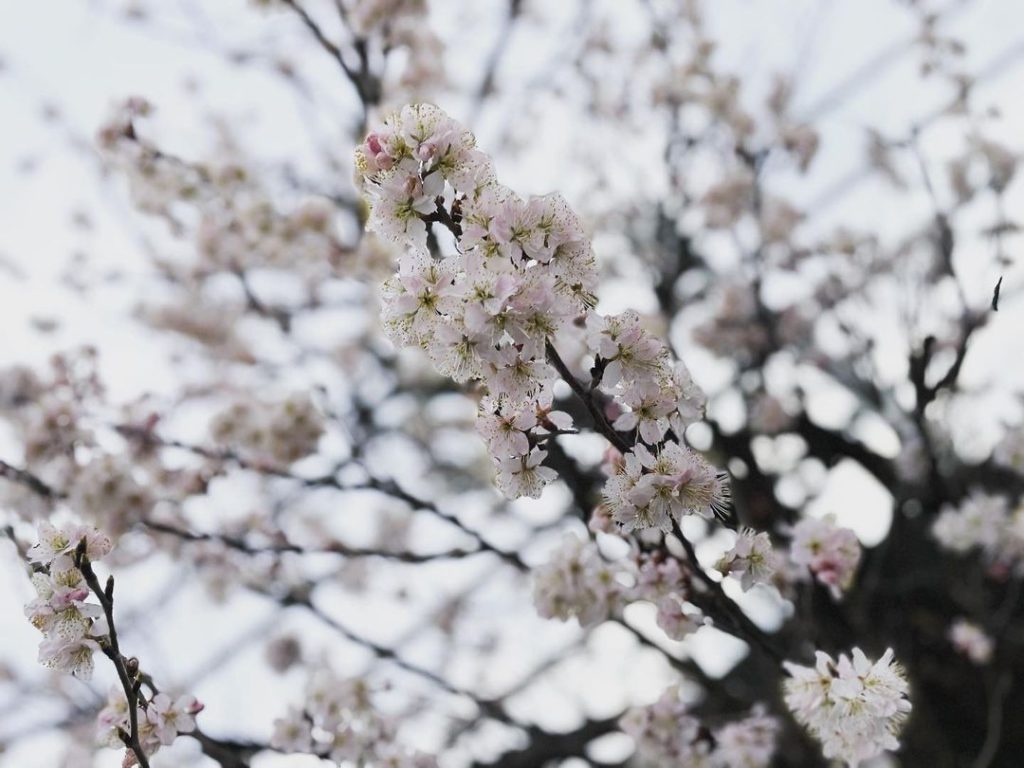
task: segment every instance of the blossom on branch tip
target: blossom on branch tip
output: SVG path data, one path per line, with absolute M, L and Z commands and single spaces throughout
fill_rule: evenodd
M 716 516 L 727 506 L 730 495 L 726 478 L 697 453 L 675 441 L 665 441 L 656 454 L 641 444 L 636 445 L 623 459 L 605 485 L 603 492 L 605 502 L 612 511 L 613 519 L 627 531 L 637 529 L 656 528 L 666 532 L 685 515 L 695 514 L 708 518 Z
M 85 544 L 84 554 L 92 562 L 99 561 L 111 551 L 112 544 L 109 538 L 97 529 L 88 526 L 74 525 L 58 528 L 44 520 L 38 527 L 38 541 L 27 553 L 28 559 L 35 564 L 49 566 L 57 556 L 73 553 L 84 540 Z
M 604 317 L 594 311 L 597 273 L 591 246 L 578 217 L 559 193 L 523 199 L 496 181 L 491 163 L 468 130 L 432 104 L 414 104 L 388 115 L 355 150 L 356 179 L 370 206 L 368 228 L 405 245 L 396 273 L 383 284 L 381 316 L 385 332 L 396 345 L 422 347 L 439 372 L 462 384 L 478 380 L 483 395 L 478 425 L 497 469 L 497 485 L 509 497 L 538 495 L 555 474 L 540 464 L 547 453 L 537 444 L 572 426 L 568 416 L 542 424 L 534 406 L 549 401 L 556 380 L 573 375 L 556 351 L 560 339 L 579 349 L 584 342 L 596 359 L 589 398 L 611 397 L 620 411 L 612 429 L 636 433 L 666 467 L 664 472 L 647 467 L 634 492 L 650 498 L 632 502 L 616 519 L 625 526 L 671 528 L 670 516 L 694 512 L 709 515 L 725 502 L 727 488 L 714 470 L 678 442 L 687 426 L 701 417 L 705 399 L 684 365 L 673 360 L 665 344 L 645 331 L 636 312 Z M 428 239 L 428 227 L 444 226 L 455 241 L 455 252 L 445 256 L 437 238 Z
M 25 606 L 25 617 L 44 635 L 39 647 L 38 661 L 45 666 L 87 680 L 92 678 L 94 665 L 93 656 L 100 648 L 99 641 L 109 632 L 101 606 L 86 602 L 91 592 L 76 558 L 79 546 L 83 545 L 82 556 L 88 556 L 89 551 L 101 558 L 110 552 L 110 540 L 95 530 L 80 526 L 58 529 L 47 523 L 39 525 L 39 541 L 30 551 L 30 559 L 42 567 L 31 576 L 37 596 Z

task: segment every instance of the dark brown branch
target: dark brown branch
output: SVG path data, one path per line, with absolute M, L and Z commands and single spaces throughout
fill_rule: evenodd
M 873 452 L 865 445 L 838 432 L 819 426 L 805 412 L 795 421 L 794 430 L 807 442 L 808 454 L 822 460 L 830 468 L 840 459 L 847 458 L 856 462 L 872 475 L 885 487 L 892 490 L 899 481 L 891 461 Z
M 594 391 L 587 388 L 579 381 L 568 367 L 549 340 L 546 344 L 547 357 L 549 361 L 585 406 L 593 419 L 595 429 L 607 439 L 618 451 L 624 455 L 630 451 L 631 447 L 621 434 L 616 431 L 607 420 L 600 406 L 594 396 Z
M 478 761 L 473 764 L 471 768 L 537 768 L 559 759 L 584 755 L 587 745 L 597 738 L 618 729 L 618 717 L 595 720 L 588 720 L 575 730 L 567 733 L 552 733 L 535 726 L 526 729 L 529 740 L 525 747 L 505 753 L 492 761 Z
M 218 763 L 223 768 L 249 768 L 249 759 L 259 752 L 269 749 L 269 745 L 224 740 L 213 738 L 196 728 L 193 732 L 181 735 L 196 739 L 205 755 Z
M 19 484 L 39 495 L 48 498 L 54 499 L 62 496 L 57 491 L 33 474 L 26 470 L 15 467 L 0 459 L 0 477 Z
M 128 662 L 121 654 L 114 617 L 113 604 L 114 581 L 113 576 L 108 577 L 105 587 L 101 585 L 85 553 L 85 538 L 76 550 L 76 564 L 90 589 L 96 596 L 103 610 L 107 624 L 108 634 L 106 638 L 100 641 L 100 648 L 113 664 L 127 701 L 130 729 L 128 733 L 119 733 L 125 746 L 134 753 L 140 768 L 150 768 L 150 764 L 141 744 L 138 725 L 139 681 L 136 672 L 129 673 Z

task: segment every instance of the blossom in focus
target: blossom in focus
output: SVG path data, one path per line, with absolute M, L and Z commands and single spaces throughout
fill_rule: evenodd
M 44 523 L 39 526 L 39 542 L 30 549 L 30 559 L 43 566 L 31 576 L 37 596 L 25 606 L 25 614 L 31 624 L 43 634 L 37 658 L 42 665 L 87 680 L 91 679 L 94 667 L 93 655 L 100 649 L 99 642 L 108 632 L 101 606 L 86 602 L 91 593 L 76 560 L 66 552 L 77 549 L 79 542 L 85 541 L 85 549 L 101 557 L 110 552 L 110 540 L 95 530 L 76 526 L 60 529 Z
M 700 455 L 680 443 L 669 440 L 655 454 L 641 444 L 636 445 L 623 459 L 605 485 L 603 492 L 605 502 L 611 510 L 614 520 L 626 530 L 653 528 L 670 531 L 674 521 L 678 522 L 684 515 L 697 514 L 711 519 L 728 504 L 729 490 L 726 479 Z
M 822 651 L 817 651 L 815 667 L 808 667 L 786 662 L 784 666 L 790 677 L 783 682 L 784 701 L 794 717 L 821 743 L 825 758 L 842 760 L 852 768 L 885 752 L 899 749 L 897 737 L 911 709 L 906 678 L 900 665 L 894 661 L 891 648 L 873 664 L 859 648 L 854 648 L 850 657 L 840 653 L 837 661 Z
M 671 529 L 670 515 L 709 513 L 721 505 L 727 492 L 717 473 L 693 452 L 667 437 L 670 429 L 680 434 L 703 414 L 704 397 L 681 362 L 673 360 L 665 344 L 645 331 L 636 312 L 606 317 L 595 312 L 597 273 L 591 246 L 578 217 L 558 193 L 523 199 L 496 180 L 490 159 L 476 147 L 470 131 L 432 104 L 414 104 L 384 118 L 355 150 L 356 180 L 371 207 L 367 228 L 406 247 L 395 274 L 383 284 L 381 313 L 384 330 L 396 345 L 421 347 L 439 372 L 459 383 L 479 381 L 483 396 L 477 425 L 497 470 L 497 485 L 508 498 L 537 497 L 556 474 L 542 464 L 548 452 L 539 445 L 554 430 L 569 430 L 573 424 L 566 414 L 538 419 L 538 407 L 549 410 L 553 387 L 560 375 L 548 350 L 571 346 L 594 355 L 600 374 L 591 384 L 620 408 L 613 429 L 635 435 L 654 451 L 634 493 L 646 498 L 624 502 L 615 520 L 626 527 Z M 430 252 L 427 227 L 445 225 L 458 246 L 450 256 Z
M 739 575 L 742 588 L 746 592 L 756 584 L 769 584 L 776 571 L 775 555 L 767 532 L 759 532 L 748 529 L 738 531 L 734 546 L 722 556 L 716 565 L 716 569 L 724 575 Z
M 92 562 L 99 561 L 111 551 L 112 543 L 106 535 L 94 528 L 80 525 L 72 525 L 59 528 L 44 520 L 38 527 L 38 541 L 27 553 L 29 560 L 36 564 L 49 566 L 57 556 L 72 554 L 82 541 L 85 541 L 85 556 Z

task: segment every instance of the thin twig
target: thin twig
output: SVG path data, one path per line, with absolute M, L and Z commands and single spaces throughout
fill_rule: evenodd
M 1003 710 L 1006 697 L 1012 684 L 1012 674 L 1008 671 L 1003 671 L 992 686 L 989 696 L 986 735 L 982 748 L 972 765 L 972 768 L 988 768 L 996 756 L 1002 733 Z
M 482 548 L 478 550 L 453 549 L 431 553 L 422 553 L 353 547 L 337 542 L 325 547 L 316 548 L 306 547 L 288 541 L 263 545 L 252 545 L 241 538 L 225 534 L 199 532 L 195 532 L 166 523 L 144 520 L 142 526 L 152 531 L 169 535 L 186 541 L 197 542 L 214 542 L 222 544 L 230 549 L 250 555 L 267 554 L 280 554 L 317 555 L 330 554 L 339 555 L 349 558 L 376 558 L 416 564 L 440 560 L 464 558 L 487 551 Z
M 127 662 L 121 653 L 114 618 L 113 602 L 114 582 L 113 575 L 109 576 L 105 587 L 102 587 L 85 553 L 86 540 L 84 538 L 76 550 L 76 564 L 90 589 L 96 596 L 103 610 L 106 619 L 108 632 L 107 637 L 99 642 L 103 652 L 113 663 L 127 701 L 130 729 L 128 733 L 120 732 L 120 736 L 126 747 L 134 753 L 140 768 L 151 768 L 141 744 L 138 724 L 139 682 L 135 673 L 129 673 Z
M 608 421 L 596 400 L 593 391 L 585 387 L 573 374 L 550 341 L 546 345 L 547 357 L 563 379 L 578 397 L 587 409 L 593 419 L 595 428 L 623 455 L 632 449 L 623 436 L 614 429 Z
M 282 0 L 283 4 L 292 9 L 324 50 L 328 52 L 354 87 L 361 102 L 365 113 L 366 105 L 371 102 L 371 95 L 365 78 L 348 64 L 340 47 L 328 38 L 317 22 L 310 15 L 296 0 Z

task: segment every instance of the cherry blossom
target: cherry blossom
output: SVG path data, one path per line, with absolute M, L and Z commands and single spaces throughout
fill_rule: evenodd
M 637 494 L 651 497 L 620 511 L 617 521 L 628 526 L 670 529 L 669 516 L 693 512 L 708 514 L 724 502 L 726 492 L 716 473 L 692 452 L 666 437 L 670 429 L 680 433 L 703 414 L 704 398 L 682 363 L 673 360 L 664 344 L 645 331 L 635 311 L 605 318 L 593 310 L 596 273 L 593 255 L 579 219 L 559 194 L 523 199 L 495 181 L 492 165 L 466 129 L 433 105 L 418 104 L 389 115 L 356 150 L 356 176 L 371 206 L 369 228 L 406 246 L 395 275 L 382 288 L 382 321 L 393 343 L 424 348 L 439 371 L 460 383 L 478 381 L 484 393 L 479 427 L 498 469 L 498 486 L 507 496 L 537 496 L 556 475 L 540 463 L 547 454 L 535 444 L 548 430 L 534 419 L 531 403 L 548 400 L 558 373 L 548 361 L 550 345 L 584 342 L 593 354 L 600 377 L 594 382 L 623 408 L 613 428 L 636 433 L 662 457 L 661 469 L 638 481 Z M 430 252 L 426 227 L 444 223 L 459 245 L 453 256 Z M 556 428 L 568 430 L 572 423 L 564 416 Z
M 977 665 L 986 665 L 991 659 L 995 649 L 995 642 L 980 626 L 960 617 L 950 627 L 948 632 L 949 640 L 958 652 Z
M 313 754 L 344 765 L 364 765 L 370 768 L 436 768 L 436 761 L 430 756 L 401 744 L 396 739 L 396 721 L 380 711 L 375 701 L 380 691 L 360 678 L 342 678 L 329 668 L 320 668 L 307 682 L 304 706 L 290 706 L 286 714 L 274 721 L 271 742 L 274 748 L 285 752 Z
M 836 525 L 834 516 L 829 515 L 823 518 L 804 518 L 793 527 L 790 557 L 795 564 L 805 567 L 816 580 L 828 588 L 835 599 L 839 599 L 852 584 L 861 556 L 861 546 L 853 531 Z
M 547 563 L 535 569 L 533 576 L 533 590 L 534 602 L 539 614 L 546 618 L 557 618 L 564 621 L 576 617 L 581 626 L 591 626 L 607 619 L 616 611 L 627 587 L 621 582 L 628 571 L 624 565 L 604 561 L 596 545 L 572 533 L 565 533 L 560 548 L 553 553 Z
M 644 764 L 663 766 L 694 766 L 698 768 L 769 768 L 775 752 L 778 723 L 757 707 L 748 717 L 726 723 L 712 732 L 693 714 L 679 687 L 674 686 L 667 689 L 653 705 L 631 709 L 620 721 L 623 731 L 633 738 L 637 755 Z
M 790 676 L 784 683 L 784 700 L 794 716 L 822 745 L 825 757 L 844 761 L 852 768 L 885 752 L 898 749 L 897 736 L 911 708 L 907 695 L 908 685 L 900 665 L 894 662 L 892 649 L 888 650 L 873 664 L 859 648 L 854 648 L 850 657 L 840 654 L 837 660 L 818 650 L 815 667 L 806 667 L 787 662 L 785 667 Z
M 28 620 L 44 635 L 39 647 L 38 661 L 45 666 L 86 680 L 91 679 L 94 667 L 93 655 L 100 649 L 99 642 L 106 634 L 108 629 L 100 606 L 87 601 L 91 591 L 74 559 L 63 551 L 73 548 L 66 536 L 76 534 L 101 557 L 109 552 L 109 541 L 97 532 L 82 528 L 62 530 L 43 524 L 40 528 L 40 542 L 31 550 L 38 562 L 49 561 L 31 577 L 37 596 L 24 607 Z
M 72 554 L 84 540 L 85 544 L 84 554 L 92 561 L 99 561 L 111 551 L 112 544 L 109 538 L 97 529 L 80 525 L 74 525 L 58 528 L 47 521 L 41 521 L 38 527 L 38 542 L 27 552 L 30 562 L 48 567 L 58 556 Z
M 715 568 L 724 575 L 739 575 L 742 589 L 746 592 L 756 584 L 769 584 L 776 570 L 776 557 L 773 551 L 770 538 L 766 532 L 758 532 L 748 529 L 742 529 L 737 534 L 735 544 L 720 558 Z

